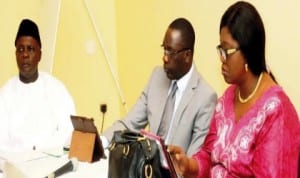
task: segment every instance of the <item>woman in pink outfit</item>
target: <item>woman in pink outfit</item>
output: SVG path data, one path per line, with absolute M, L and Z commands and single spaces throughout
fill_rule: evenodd
M 272 74 L 268 71 L 265 60 L 265 32 L 262 20 L 254 6 L 246 2 L 237 2 L 228 8 L 222 17 L 220 27 L 220 44 L 217 48 L 222 64 L 222 74 L 226 82 L 231 85 L 227 88 L 223 95 L 219 98 L 211 124 L 209 132 L 204 143 L 198 152 L 191 158 L 187 157 L 179 146 L 169 146 L 168 149 L 171 154 L 178 173 L 185 177 L 196 177 L 201 178 L 205 177 L 220 178 L 241 177 L 245 178 L 249 177 L 264 178 L 268 177 L 275 178 L 297 178 L 298 159 L 300 144 L 300 126 L 299 119 L 293 105 L 283 90 L 277 83 Z

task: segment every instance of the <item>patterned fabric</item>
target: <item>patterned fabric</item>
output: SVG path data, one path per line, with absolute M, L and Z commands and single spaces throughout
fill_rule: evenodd
M 293 178 L 297 178 L 297 164 L 300 145 L 300 128 L 299 119 L 293 105 L 280 86 L 275 86 L 271 88 L 249 109 L 247 113 L 242 116 L 238 122 L 236 122 L 234 108 L 234 93 L 236 86 L 232 85 L 226 90 L 224 94 L 219 100 L 215 110 L 214 116 L 212 120 L 210 130 L 201 149 L 193 157 L 198 161 L 199 169 L 198 177 L 226 178 L 233 177 L 244 177 L 242 178 L 252 177 Z

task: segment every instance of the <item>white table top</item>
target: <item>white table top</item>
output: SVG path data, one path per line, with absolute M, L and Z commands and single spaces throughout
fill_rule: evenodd
M 48 155 L 36 154 L 38 155 L 34 155 L 33 159 L 22 161 L 11 163 L 6 162 L 5 164 L 3 173 L 0 173 L 0 178 L 42 178 L 48 175 L 69 161 L 67 154 L 59 157 L 56 157 Z M 76 171 L 66 173 L 58 178 L 84 178 L 82 177 L 91 178 L 102 178 L 107 177 L 108 167 L 108 158 L 106 159 L 102 159 L 99 161 L 93 163 L 79 162 Z M 106 155 L 108 155 L 108 150 L 106 150 Z

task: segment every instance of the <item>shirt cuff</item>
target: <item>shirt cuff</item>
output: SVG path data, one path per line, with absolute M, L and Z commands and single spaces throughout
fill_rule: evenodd
M 104 149 L 108 148 L 109 144 L 109 143 L 108 139 L 104 136 L 100 136 L 100 137 L 102 144 L 102 145 Z

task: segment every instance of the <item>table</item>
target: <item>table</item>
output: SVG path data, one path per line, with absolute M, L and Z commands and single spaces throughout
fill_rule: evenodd
M 24 160 L 11 163 L 7 162 L 4 169 L 5 169 L 4 173 L 0 173 L 0 178 L 42 178 L 48 175 L 69 161 L 67 153 L 59 157 L 51 155 L 47 155 L 38 153 L 31 159 Z M 108 158 L 106 159 L 102 159 L 93 163 L 81 162 L 79 160 L 77 168 L 75 171 L 66 173 L 58 177 L 61 178 L 103 178 L 107 177 L 108 167 Z M 108 150 L 105 150 L 106 155 L 108 155 Z

